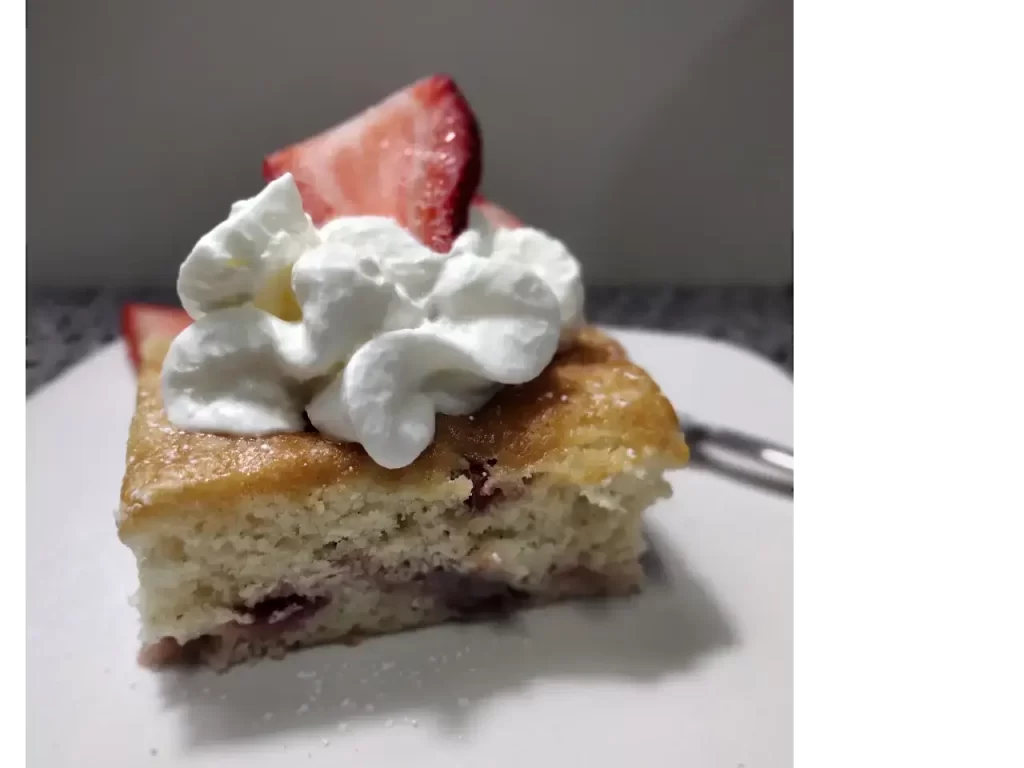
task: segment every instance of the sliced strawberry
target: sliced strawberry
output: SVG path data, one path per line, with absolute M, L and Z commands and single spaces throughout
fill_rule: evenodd
M 513 229 L 523 227 L 523 222 L 513 214 L 494 203 L 488 200 L 481 195 L 476 195 L 471 203 L 493 226 Z
M 481 177 L 481 140 L 475 116 L 453 80 L 449 76 L 437 75 L 422 79 L 336 127 L 265 157 L 262 174 L 267 182 L 291 171 L 308 212 L 317 226 L 341 215 L 377 215 L 393 217 L 433 250 L 444 253 L 467 224 L 468 207 Z
M 142 347 L 150 339 L 161 337 L 172 339 L 193 321 L 192 319 L 182 308 L 141 303 L 127 303 L 121 310 L 121 332 L 127 343 L 129 356 L 134 366 L 139 367 Z

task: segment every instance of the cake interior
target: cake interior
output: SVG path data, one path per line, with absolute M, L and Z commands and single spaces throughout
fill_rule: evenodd
M 197 659 L 220 668 L 256 655 L 278 656 L 291 647 L 340 640 L 352 642 L 367 636 L 457 619 L 487 617 L 565 597 L 626 594 L 639 588 L 643 574 L 638 560 L 644 549 L 641 520 L 643 510 L 670 491 L 654 455 L 593 486 L 567 484 L 542 475 L 503 477 L 494 461 L 471 462 L 442 485 L 382 490 L 373 486 L 329 486 L 297 497 L 271 494 L 240 499 L 236 508 L 214 511 L 198 508 L 156 520 L 125 538 L 139 559 L 140 588 L 136 599 L 143 618 L 143 662 L 155 665 Z

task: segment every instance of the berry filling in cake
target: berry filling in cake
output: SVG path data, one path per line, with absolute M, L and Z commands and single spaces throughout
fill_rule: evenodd
M 436 566 L 408 577 L 405 573 L 377 572 L 372 578 L 373 587 L 395 606 L 405 603 L 408 611 L 426 610 L 432 621 L 471 621 L 501 618 L 529 605 L 549 601 L 553 596 L 618 594 L 624 590 L 606 576 L 582 566 L 575 566 L 550 575 L 539 591 L 531 592 L 492 574 L 460 572 Z M 250 605 L 234 606 L 238 620 L 227 622 L 196 638 L 181 642 L 172 637 L 165 637 L 144 647 L 140 655 L 141 664 L 156 667 L 171 664 L 205 662 L 216 668 L 223 668 L 253 652 L 275 656 L 284 652 L 295 634 L 306 634 L 332 622 L 331 611 L 345 613 L 344 605 L 331 606 L 334 600 L 342 601 L 352 591 L 345 587 L 334 588 L 326 584 L 317 594 L 286 593 L 280 589 L 275 596 L 263 598 Z M 362 627 L 354 623 L 340 640 L 352 644 L 378 631 L 375 627 Z M 353 577 L 349 574 L 339 574 L 334 584 L 351 584 Z

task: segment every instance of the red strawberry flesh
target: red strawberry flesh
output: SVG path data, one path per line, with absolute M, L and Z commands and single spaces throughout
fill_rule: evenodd
M 477 122 L 467 102 L 452 79 L 440 74 L 423 79 L 341 124 L 315 136 L 271 154 L 264 160 L 263 175 L 267 182 L 288 172 L 292 173 L 307 211 L 317 226 L 343 215 L 375 215 L 392 217 L 435 251 L 446 252 L 467 223 L 469 206 L 481 177 L 481 141 Z
M 141 303 L 128 303 L 121 310 L 121 330 L 127 344 L 129 356 L 134 366 L 138 367 L 141 359 L 141 350 L 144 343 L 151 338 L 163 337 L 171 340 L 192 322 L 192 318 L 181 308 Z

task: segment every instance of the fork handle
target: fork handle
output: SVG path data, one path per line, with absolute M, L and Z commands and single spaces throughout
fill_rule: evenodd
M 791 490 L 794 484 L 794 455 L 792 450 L 775 443 L 726 428 L 690 423 L 684 431 L 686 441 L 697 458 L 733 473 L 746 476 Z

